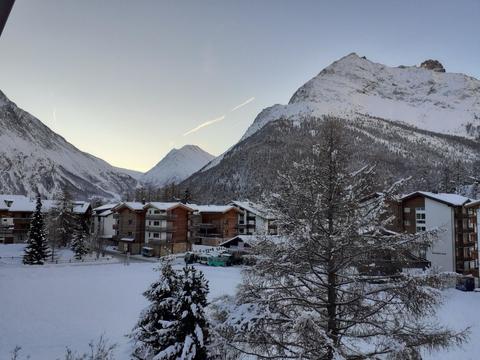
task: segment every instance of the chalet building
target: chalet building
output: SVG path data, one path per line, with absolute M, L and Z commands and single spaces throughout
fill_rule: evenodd
M 425 253 L 420 255 L 430 261 L 431 265 L 437 267 L 443 271 L 458 272 L 463 273 L 464 267 L 464 263 L 463 256 L 455 249 L 462 244 L 462 249 L 465 240 L 470 245 L 468 234 L 464 230 L 468 224 L 467 211 L 464 206 L 472 201 L 468 198 L 455 194 L 437 193 L 418 191 L 402 197 L 400 200 L 401 231 L 412 233 L 433 229 L 441 229 L 438 235 L 438 240 L 433 244 L 431 248 L 425 250 Z
M 457 272 L 462 272 L 467 275 L 470 274 L 478 278 L 479 276 L 479 230 L 478 232 L 480 221 L 480 199 L 466 204 L 465 206 L 466 214 L 466 218 L 463 222 L 463 238 L 457 242 L 456 254 L 457 264 Z
M 27 241 L 31 217 L 35 210 L 36 204 L 34 200 L 22 195 L 0 195 L 0 242 L 7 243 L 21 243 Z M 86 228 L 89 226 L 91 215 L 91 208 L 90 203 L 82 201 L 74 201 L 72 205 L 72 211 Z M 46 213 L 52 209 L 57 203 L 53 200 L 42 200 L 42 212 Z
M 136 254 L 140 254 L 140 253 L 145 241 L 145 204 L 141 202 L 122 202 L 113 208 L 115 223 L 114 225 L 115 235 L 115 239 L 118 243 L 118 250 L 125 253 Z
M 106 244 L 114 245 L 118 245 L 115 240 L 116 230 L 115 228 L 116 220 L 114 216 L 113 208 L 119 204 L 117 203 L 113 203 L 111 204 L 107 204 L 97 207 L 92 210 L 92 216 L 93 220 L 92 233 L 104 240 Z
M 195 243 L 205 245 L 216 246 L 228 239 L 232 238 L 238 234 L 238 215 L 242 211 L 233 205 L 201 205 L 187 204 L 187 206 L 195 210 L 194 214 L 191 216 L 192 234 Z
M 249 201 L 233 201 L 229 204 L 241 210 L 238 214 L 238 233 L 241 235 L 277 235 L 277 227 L 274 216 L 269 211 L 258 204 L 253 203 Z
M 153 250 L 153 256 L 161 256 L 169 254 L 183 252 L 191 250 L 191 219 L 194 209 L 187 206 L 179 202 L 150 202 L 145 207 L 146 212 L 145 219 L 145 246 Z

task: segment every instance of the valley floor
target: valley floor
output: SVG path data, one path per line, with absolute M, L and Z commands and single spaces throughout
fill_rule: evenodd
M 146 263 L 132 263 L 128 266 L 121 263 L 74 264 L 62 264 L 31 267 L 18 264 L 4 264 L 0 263 L 0 359 L 9 359 L 9 354 L 17 344 L 22 347 L 23 356 L 30 355 L 32 360 L 50 360 L 62 357 L 67 346 L 80 352 L 88 351 L 88 341 L 95 340 L 103 333 L 109 341 L 117 344 L 116 357 L 119 360 L 129 359 L 130 345 L 127 335 L 135 324 L 141 311 L 147 303 L 141 294 L 158 275 L 154 270 L 156 264 Z M 461 349 L 453 349 L 449 352 L 429 354 L 425 358 L 442 360 L 459 359 L 471 360 L 477 359 L 480 352 L 480 293 L 465 293 L 453 289 L 445 291 L 445 303 L 440 310 L 439 316 L 441 322 L 458 329 L 471 325 L 471 341 Z M 233 294 L 237 285 L 241 279 L 241 267 L 218 268 L 199 265 L 210 283 L 210 299 L 225 294 Z M 13 256 L 22 248 L 14 245 L 0 245 L 0 256 Z

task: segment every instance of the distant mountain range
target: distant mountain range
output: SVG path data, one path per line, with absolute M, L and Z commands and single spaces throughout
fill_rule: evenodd
M 160 187 L 167 183 L 181 181 L 198 170 L 214 157 L 194 145 L 188 145 L 178 150 L 174 149 L 152 169 L 145 174 L 132 170 L 117 168 L 96 157 L 81 151 L 42 123 L 39 119 L 24 111 L 6 97 L 4 93 L 0 92 L 0 193 L 19 194 L 33 196 L 38 192 L 46 197 L 52 197 L 55 192 L 65 187 L 78 199 L 86 199 L 94 196 L 118 200 L 145 181 L 154 186 Z
M 128 191 L 136 185 L 136 180 L 101 159 L 81 151 L 54 132 L 35 117 L 19 108 L 0 91 L 0 192 L 13 194 L 34 195 L 37 191 L 46 196 L 51 196 L 62 187 L 68 188 L 76 198 L 82 199 L 94 196 L 109 198 L 120 198 L 123 193 Z
M 97 196 L 117 198 L 139 186 L 161 187 L 172 182 L 180 182 L 179 187 L 189 189 L 197 202 L 217 202 L 248 198 L 254 200 L 275 189 L 278 172 L 289 168 L 293 162 L 300 160 L 308 147 L 317 142 L 321 137 L 320 125 L 324 116 L 333 116 L 344 122 L 357 150 L 353 162 L 377 164 L 380 182 L 386 183 L 407 176 L 412 176 L 411 188 L 417 190 L 445 190 L 454 179 L 457 183 L 480 172 L 480 81 L 464 74 L 448 73 L 438 61 L 428 60 L 418 66 L 391 67 L 371 61 L 352 53 L 334 62 L 294 92 L 288 104 L 271 106 L 259 113 L 240 141 L 220 156 L 215 158 L 193 144 L 172 150 L 154 167 L 144 174 L 130 170 L 115 168 L 104 161 L 77 149 L 34 117 L 22 110 L 0 93 L 0 193 L 32 194 L 38 189 L 42 194 L 50 195 L 61 186 L 68 186 L 78 198 Z

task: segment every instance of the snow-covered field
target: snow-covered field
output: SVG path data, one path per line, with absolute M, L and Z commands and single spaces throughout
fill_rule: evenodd
M 158 275 L 154 270 L 156 264 L 146 263 L 131 263 L 128 267 L 120 263 L 92 264 L 64 264 L 40 266 L 7 265 L 0 263 L 0 359 L 9 359 L 9 354 L 16 345 L 23 346 L 22 354 L 31 356 L 32 360 L 52 360 L 62 357 L 66 346 L 82 352 L 87 350 L 89 341 L 96 339 L 103 334 L 112 342 L 117 344 L 116 358 L 120 360 L 129 359 L 130 349 L 129 339 L 125 336 L 133 327 L 141 310 L 148 304 L 141 294 Z M 442 322 L 458 329 L 468 326 L 472 326 L 470 342 L 461 349 L 456 349 L 446 353 L 436 353 L 426 356 L 432 360 L 470 360 L 477 359 L 480 352 L 480 293 L 465 293 L 452 289 L 445 291 L 445 303 L 439 315 Z M 241 267 L 217 268 L 198 265 L 210 282 L 210 299 L 225 294 L 233 294 L 241 278 Z M 0 245 L 0 256 L 19 254 L 20 247 L 13 245 Z
M 116 351 L 117 360 L 129 359 L 130 349 L 129 339 L 125 337 L 135 324 L 140 312 L 148 304 L 141 294 L 158 275 L 153 263 L 132 263 L 128 266 L 121 264 L 93 264 L 77 265 L 65 264 L 40 266 L 6 265 L 0 264 L 0 359 L 9 359 L 9 354 L 16 345 L 22 346 L 22 355 L 30 355 L 32 360 L 53 360 L 59 358 L 64 354 L 66 346 L 81 352 L 88 350 L 88 342 L 96 339 L 103 334 L 112 342 L 118 344 Z M 241 276 L 239 267 L 217 268 L 198 265 L 210 282 L 210 299 L 224 294 L 233 294 Z M 0 256 L 18 254 L 18 247 L 14 250 L 15 245 L 0 245 Z

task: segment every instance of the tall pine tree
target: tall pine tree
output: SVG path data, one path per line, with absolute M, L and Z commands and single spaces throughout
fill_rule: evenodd
M 30 223 L 29 236 L 24 252 L 23 261 L 24 264 L 34 265 L 43 265 L 45 261 L 49 255 L 49 250 L 48 245 L 45 234 L 44 225 L 44 220 L 41 212 L 42 204 L 39 194 L 36 201 L 36 209 L 33 215 Z
M 77 229 L 74 234 L 71 247 L 75 254 L 75 259 L 80 260 L 82 260 L 85 256 L 85 255 L 89 253 L 89 245 L 87 241 L 86 235 L 83 229 Z
M 54 215 L 54 219 L 56 223 L 56 236 L 58 236 L 60 240 L 60 245 L 64 247 L 68 246 L 72 239 L 72 234 L 74 234 L 75 223 L 76 223 L 73 212 L 73 206 L 72 197 L 70 193 L 65 186 L 56 197 L 55 207 L 52 211 Z
M 439 349 L 462 343 L 467 335 L 463 332 L 454 332 L 437 324 L 431 319 L 442 299 L 440 288 L 442 278 L 432 272 L 420 274 L 400 271 L 402 267 L 408 267 L 412 252 L 418 254 L 436 240 L 434 231 L 415 234 L 395 234 L 384 230 L 392 219 L 387 210 L 387 202 L 392 199 L 394 189 L 388 189 L 369 201 L 364 200 L 379 189 L 374 186 L 376 177 L 372 167 L 351 162 L 354 139 L 348 138 L 341 120 L 326 118 L 321 129 L 322 139 L 302 161 L 293 165 L 288 173 L 281 175 L 282 184 L 272 199 L 271 208 L 275 211 L 283 240 L 265 238 L 254 247 L 257 263 L 247 270 L 234 304 L 225 307 L 217 333 L 225 337 L 225 346 L 252 355 L 256 358 L 317 360 L 348 359 L 420 359 L 422 350 Z M 382 269 L 385 262 L 401 265 L 393 273 Z

